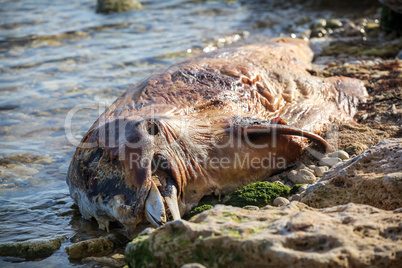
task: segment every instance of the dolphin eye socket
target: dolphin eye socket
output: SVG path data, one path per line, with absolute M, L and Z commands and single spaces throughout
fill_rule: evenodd
M 156 123 L 155 123 L 151 121 L 150 120 L 147 124 L 147 128 L 146 126 L 147 132 L 151 135 L 157 135 L 159 133 L 159 129 Z

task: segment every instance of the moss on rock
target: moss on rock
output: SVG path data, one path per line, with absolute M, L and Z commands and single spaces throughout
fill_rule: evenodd
M 297 194 L 299 190 L 299 188 L 303 185 L 305 184 L 295 184 L 290 190 L 290 195 Z
M 150 251 L 149 247 L 149 243 L 148 241 L 149 235 L 144 235 L 136 238 L 130 243 L 126 246 L 125 260 L 129 265 L 129 267 L 146 267 L 152 262 L 153 256 L 152 258 L 153 253 Z
M 247 205 L 252 205 L 260 207 L 267 205 L 271 205 L 274 199 L 280 196 L 285 197 L 289 197 L 290 188 L 284 185 L 266 182 L 255 182 L 257 183 L 252 183 L 246 186 L 242 189 L 229 194 L 224 198 L 223 203 L 226 205 L 230 205 L 238 207 L 243 207 Z
M 213 206 L 209 204 L 203 204 L 205 205 L 198 206 L 193 209 L 192 210 L 189 214 L 189 216 L 190 218 L 204 211 L 211 209 Z

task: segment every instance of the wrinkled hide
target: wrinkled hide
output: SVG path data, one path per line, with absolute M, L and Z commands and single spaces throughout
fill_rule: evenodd
M 116 100 L 91 127 L 74 154 L 69 170 L 67 180 L 72 197 L 78 205 L 84 218 L 95 217 L 102 228 L 108 228 L 109 221 L 119 221 L 130 231 L 141 221 L 148 221 L 155 225 L 162 224 L 171 218 L 176 219 L 190 210 L 205 195 L 213 194 L 220 195 L 236 190 L 247 184 L 263 179 L 291 163 L 300 156 L 308 140 L 322 146 L 323 150 L 330 150 L 325 141 L 317 135 L 335 120 L 351 120 L 358 103 L 364 100 L 367 94 L 361 81 L 343 77 L 321 78 L 311 76 L 307 71 L 313 55 L 306 42 L 295 39 L 279 39 L 267 44 L 254 44 L 212 52 L 188 59 L 159 71 L 135 85 Z M 266 162 L 258 164 L 258 159 Z

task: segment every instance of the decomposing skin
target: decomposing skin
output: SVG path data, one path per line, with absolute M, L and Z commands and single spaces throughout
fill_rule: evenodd
M 126 227 L 129 233 L 143 220 L 158 226 L 170 219 L 178 219 L 196 205 L 203 196 L 212 194 L 221 195 L 238 189 L 252 182 L 258 181 L 287 166 L 300 156 L 309 139 L 329 151 L 328 145 L 318 134 L 335 120 L 350 120 L 355 113 L 357 104 L 365 99 L 367 93 L 361 81 L 343 77 L 321 78 L 312 76 L 307 72 L 313 55 L 307 43 L 296 39 L 278 39 L 266 44 L 254 44 L 212 52 L 188 59 L 157 72 L 135 85 L 116 100 L 92 126 L 77 149 L 72 160 L 67 177 L 71 195 L 77 204 L 84 218 L 95 217 L 101 228 L 109 229 L 109 221 L 118 221 Z

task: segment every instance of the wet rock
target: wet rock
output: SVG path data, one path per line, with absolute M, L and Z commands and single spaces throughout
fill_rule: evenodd
M 123 12 L 135 10 L 142 9 L 142 6 L 140 2 L 133 0 L 97 0 L 97 8 L 96 12 L 100 13 Z
M 82 259 L 88 257 L 97 257 L 104 256 L 112 252 L 114 248 L 114 243 L 105 237 L 100 237 L 102 238 L 97 238 L 83 241 L 76 243 L 70 246 L 66 247 L 66 251 L 70 258 L 75 259 Z
M 94 263 L 98 264 L 105 265 L 108 267 L 123 267 L 125 264 L 124 257 L 119 259 L 108 257 L 89 257 L 82 259 L 81 263 Z
M 402 58 L 402 51 L 401 49 L 397 55 L 397 58 L 401 60 Z
M 334 152 L 328 155 L 330 157 L 337 157 L 341 159 L 342 160 L 350 159 L 349 158 L 349 154 L 346 152 L 342 150 L 341 150 Z
M 325 28 L 327 26 L 327 22 L 326 20 L 321 18 L 322 19 L 317 19 L 313 21 L 310 25 L 310 29 L 314 30 L 315 29 L 320 27 Z
M 315 171 L 316 176 L 321 177 L 325 174 L 324 173 L 328 171 L 329 170 L 328 166 L 317 166 L 314 171 Z
M 310 184 L 314 183 L 317 180 L 313 173 L 306 169 L 302 169 L 298 171 L 294 170 L 292 170 L 288 175 L 289 180 L 291 181 L 295 184 Z
M 387 31 L 393 31 L 402 32 L 402 12 L 401 14 L 402 9 L 400 1 L 398 1 L 382 0 L 381 2 L 393 2 L 395 3 L 390 5 L 388 4 L 383 6 L 382 12 L 381 15 L 381 21 L 380 26 L 382 30 Z
M 126 259 L 130 267 L 179 267 L 185 264 L 197 262 L 207 267 L 365 267 L 398 267 L 402 259 L 402 240 L 401 229 L 402 213 L 397 211 L 384 211 L 369 206 L 351 204 L 325 209 L 314 209 L 298 202 L 293 202 L 286 206 L 278 207 L 267 206 L 266 210 L 251 211 L 238 208 L 219 205 L 208 211 L 198 215 L 189 222 L 182 220 L 167 223 L 148 236 L 137 238 L 126 247 Z
M 52 253 L 60 248 L 61 244 L 66 238 L 64 237 L 50 237 L 52 238 L 38 239 L 34 239 L 21 242 L 2 244 L 0 244 L 0 256 L 7 256 L 23 258 L 36 258 L 47 257 L 51 255 Z
M 331 167 L 338 163 L 342 161 L 343 160 L 338 157 L 325 157 L 321 159 L 319 163 L 320 165 L 325 166 Z
M 273 205 L 278 207 L 279 206 L 283 206 L 289 204 L 290 202 L 289 200 L 283 197 L 279 197 L 277 198 L 273 201 Z
M 313 207 L 328 207 L 340 204 L 346 204 L 350 202 L 370 205 L 378 208 L 391 210 L 402 207 L 402 182 L 401 178 L 402 166 L 402 138 L 386 140 L 376 145 L 365 151 L 360 155 L 343 162 L 325 174 L 320 182 L 308 188 L 304 194 L 301 201 Z
M 276 184 L 267 182 L 255 182 L 257 183 L 252 183 L 242 188 L 242 189 L 229 194 L 223 199 L 223 203 L 227 205 L 235 206 L 239 207 L 243 207 L 247 205 L 251 205 L 261 207 L 272 203 L 277 197 L 282 196 L 288 196 L 290 191 L 289 187 L 280 184 Z
M 311 38 L 317 37 L 321 38 L 319 37 L 323 37 L 327 35 L 328 35 L 328 31 L 324 28 L 323 27 L 319 27 L 314 29 L 313 29 L 311 33 Z
M 341 21 L 337 19 L 330 19 L 327 23 L 326 27 L 329 28 L 335 29 L 337 28 L 341 28 L 343 25 Z
M 349 37 L 354 36 L 360 36 L 362 35 L 361 28 L 351 21 L 350 20 L 346 20 L 343 25 L 343 29 L 344 31 L 343 33 L 344 35 Z

